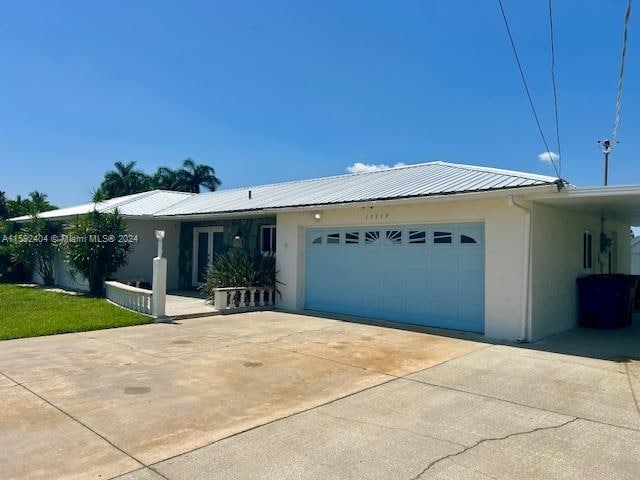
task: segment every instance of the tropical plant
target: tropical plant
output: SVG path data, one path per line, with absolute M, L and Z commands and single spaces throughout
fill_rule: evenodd
M 166 167 L 159 167 L 153 177 L 152 181 L 154 188 L 166 190 L 181 191 L 180 178 L 179 171 Z
M 127 163 L 117 162 L 114 165 L 115 169 L 107 172 L 99 188 L 103 192 L 106 199 L 133 194 L 150 190 L 151 186 L 151 181 L 150 177 L 140 170 L 135 169 L 136 163 L 134 160 Z
M 27 208 L 28 208 L 30 214 L 35 215 L 38 213 L 51 210 L 58 208 L 50 203 L 49 203 L 48 199 L 48 195 L 38 191 L 34 191 L 29 194 L 30 200 L 28 200 L 29 204 Z
M 124 220 L 117 210 L 111 213 L 101 213 L 95 210 L 87 215 L 75 218 L 67 227 L 68 239 L 66 257 L 71 267 L 70 272 L 73 278 L 80 274 L 89 282 L 90 291 L 93 295 L 100 296 L 104 295 L 104 282 L 120 268 L 127 263 L 127 257 L 132 249 L 132 243 L 119 241 L 127 236 L 127 228 Z
M 277 282 L 276 278 L 275 257 L 258 255 L 252 256 L 241 250 L 231 250 L 231 251 L 217 255 L 207 270 L 206 282 L 199 288 L 208 298 L 213 299 L 216 288 L 229 287 L 265 287 L 276 288 Z
M 13 253 L 15 262 L 25 265 L 28 269 L 36 272 L 40 277 L 45 286 L 51 286 L 55 283 L 53 264 L 58 248 L 57 238 L 61 232 L 61 227 L 57 224 L 45 220 L 34 215 L 28 222 L 23 225 L 17 233 Z
M 194 162 L 190 157 L 183 161 L 182 168 L 177 171 L 177 190 L 194 193 L 200 193 L 201 185 L 214 192 L 221 184 L 221 180 L 216 176 L 214 167 Z
M 18 261 L 16 254 L 16 245 L 13 240 L 17 227 L 15 223 L 4 221 L 0 219 L 0 282 L 25 282 L 30 280 L 31 274 L 28 267 L 22 263 Z
M 17 195 L 14 200 L 8 200 L 7 204 L 8 214 L 8 218 L 25 215 L 29 213 L 29 200 L 21 198 L 21 195 Z
M 0 220 L 8 218 L 8 206 L 7 201 L 6 194 L 4 191 L 0 191 Z
M 91 197 L 91 201 L 95 203 L 103 202 L 107 200 L 107 196 L 103 189 L 99 187 L 92 191 Z
M 19 194 L 13 199 L 8 199 L 5 192 L 0 191 L 0 219 L 6 219 L 19 216 L 28 215 L 34 215 L 41 212 L 55 209 L 57 207 L 51 204 L 47 199 L 47 195 L 43 193 L 36 191 L 30 193 L 29 198 L 22 198 Z

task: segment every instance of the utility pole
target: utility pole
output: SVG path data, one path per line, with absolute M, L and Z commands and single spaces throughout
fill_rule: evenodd
M 597 141 L 602 146 L 602 150 L 604 155 L 604 185 L 607 186 L 608 184 L 608 173 L 609 159 L 609 155 L 613 148 L 618 142 L 616 141 L 612 141 L 608 139 L 607 139 Z

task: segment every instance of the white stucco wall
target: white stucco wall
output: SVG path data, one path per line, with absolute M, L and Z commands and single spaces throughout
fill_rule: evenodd
M 286 309 L 299 310 L 304 309 L 305 228 L 310 227 L 355 226 L 394 224 L 425 224 L 432 223 L 485 222 L 485 336 L 514 340 L 519 337 L 523 286 L 523 266 L 525 221 L 526 215 L 520 210 L 508 205 L 506 197 L 483 200 L 478 199 L 461 201 L 436 201 L 388 206 L 363 207 L 359 206 L 337 209 L 323 209 L 321 221 L 315 221 L 312 212 L 281 213 L 277 217 L 277 262 L 278 278 L 284 284 L 279 287 L 282 293 L 281 306 Z M 381 214 L 384 220 L 375 220 L 375 213 Z
M 150 284 L 152 280 L 153 260 L 157 253 L 157 241 L 155 237 L 155 230 L 165 230 L 165 236 L 163 244 L 164 255 L 167 259 L 167 290 L 174 290 L 178 288 L 179 271 L 178 267 L 180 230 L 180 222 L 139 220 L 128 219 L 127 224 L 130 234 L 138 235 L 138 240 L 128 258 L 128 264 L 116 271 L 115 278 L 121 280 L 133 280 L 142 279 Z
M 65 262 L 63 253 L 57 253 L 53 263 L 53 272 L 55 285 L 66 289 L 84 291 L 89 291 L 89 286 L 87 281 L 81 275 L 77 275 L 75 279 L 69 274 L 69 265 Z M 38 273 L 34 271 L 32 278 L 33 283 L 43 284 L 42 279 Z
M 577 292 L 576 279 L 581 276 L 601 272 L 599 257 L 601 221 L 598 217 L 561 209 L 534 202 L 532 220 L 532 322 L 531 335 L 534 340 L 575 327 L 577 323 Z M 617 235 L 617 258 L 616 273 L 629 273 L 630 263 L 630 244 L 629 225 L 605 220 L 604 227 L 605 232 L 615 231 Z M 593 233 L 593 268 L 588 270 L 583 269 L 583 234 L 587 229 Z
M 115 278 L 121 280 L 140 280 L 152 283 L 152 262 L 157 253 L 157 241 L 155 237 L 155 230 L 165 230 L 164 249 L 164 255 L 167 259 L 167 290 L 176 290 L 178 286 L 179 269 L 178 268 L 180 231 L 180 222 L 136 220 L 128 219 L 127 224 L 130 234 L 138 236 L 138 240 L 128 258 L 128 263 L 116 272 Z M 54 263 L 54 273 L 56 285 L 66 288 L 77 290 L 88 291 L 88 283 L 81 275 L 77 275 L 75 280 L 68 274 L 69 266 L 64 260 L 63 254 L 58 254 Z M 32 280 L 36 283 L 42 283 L 41 278 L 35 273 Z

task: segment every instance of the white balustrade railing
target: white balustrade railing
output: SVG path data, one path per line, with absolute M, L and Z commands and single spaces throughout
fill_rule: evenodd
M 114 303 L 130 310 L 150 315 L 152 315 L 152 291 L 127 285 L 123 283 L 115 281 L 106 281 L 105 288 L 106 298 Z
M 261 307 L 270 307 L 275 305 L 275 289 L 267 287 L 227 287 L 223 288 L 218 288 L 214 289 L 214 306 L 216 310 L 223 311 L 230 311 L 244 309 L 258 309 Z

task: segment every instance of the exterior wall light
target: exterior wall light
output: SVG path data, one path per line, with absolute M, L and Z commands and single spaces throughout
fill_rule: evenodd
M 313 215 L 314 220 L 316 221 L 320 221 L 322 218 L 322 213 L 320 212 L 315 212 Z

